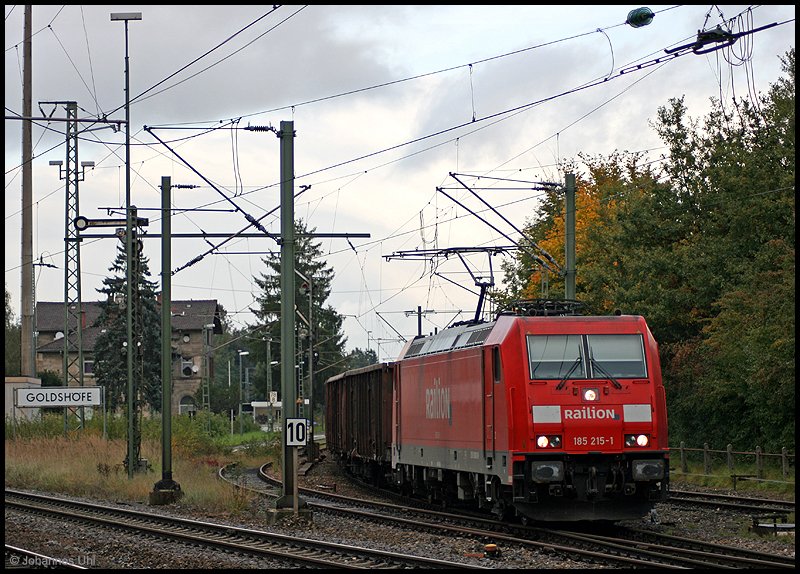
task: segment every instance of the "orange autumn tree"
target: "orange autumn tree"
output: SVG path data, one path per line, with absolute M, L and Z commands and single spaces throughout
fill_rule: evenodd
M 642 156 L 636 154 L 616 153 L 607 158 L 580 156 L 586 171 L 585 175 L 575 163 L 565 168 L 565 172 L 576 174 L 576 297 L 587 304 L 597 313 L 610 313 L 617 307 L 616 296 L 620 282 L 618 277 L 621 272 L 621 245 L 619 213 L 620 206 L 633 195 L 644 193 L 641 188 L 643 179 L 653 180 L 637 166 Z M 564 298 L 565 286 L 563 272 L 565 265 L 565 222 L 563 189 L 546 192 L 534 219 L 526 222 L 525 232 L 539 247 L 554 257 L 562 268 L 560 273 L 555 274 L 538 265 L 527 253 L 520 252 L 513 264 L 504 266 L 508 289 L 505 294 L 509 299 Z

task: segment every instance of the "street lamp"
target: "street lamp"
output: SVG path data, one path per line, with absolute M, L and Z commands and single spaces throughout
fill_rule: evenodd
M 308 389 L 309 413 L 308 419 L 311 428 L 309 429 L 310 443 L 308 451 L 312 460 L 316 459 L 316 446 L 314 440 L 314 396 L 313 387 L 314 383 L 313 378 L 313 324 L 312 320 L 313 298 L 313 281 L 296 269 L 295 272 L 303 281 L 299 289 L 301 295 L 308 294 L 308 318 L 306 322 L 308 326 L 308 367 L 309 385 Z
M 125 116 L 126 134 L 125 138 L 126 158 L 126 234 L 125 238 L 126 250 L 126 310 L 128 348 L 127 357 L 127 392 L 128 414 L 128 477 L 133 478 L 133 459 L 136 455 L 135 451 L 134 440 L 136 414 L 134 410 L 135 403 L 134 396 L 133 353 L 133 312 L 131 303 L 133 299 L 132 292 L 132 267 L 131 263 L 132 249 L 132 238 L 130 172 L 130 101 L 129 78 L 128 31 L 128 20 L 141 20 L 143 15 L 139 12 L 128 12 L 124 13 L 110 13 L 111 21 L 124 21 L 125 25 Z
M 249 355 L 249 351 L 238 350 L 239 360 L 239 424 L 239 434 L 242 435 L 243 433 L 243 423 L 242 400 L 242 372 L 243 356 Z

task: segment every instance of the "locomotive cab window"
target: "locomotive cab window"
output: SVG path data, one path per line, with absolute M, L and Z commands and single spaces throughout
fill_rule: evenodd
M 586 378 L 586 371 L 583 359 L 583 347 L 580 335 L 527 335 L 527 342 L 531 379 L 545 379 Z
M 642 336 L 637 334 L 604 334 L 602 335 L 527 335 L 527 342 L 531 379 L 568 380 L 583 379 L 630 378 L 645 378 L 647 374 Z
M 619 378 L 644 378 L 648 375 L 644 356 L 643 341 L 641 335 L 613 334 L 615 335 L 587 335 L 587 341 L 588 345 L 592 378 L 604 378 L 608 376 Z

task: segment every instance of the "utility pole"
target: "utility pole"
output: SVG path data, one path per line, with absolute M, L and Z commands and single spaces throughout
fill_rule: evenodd
M 281 237 L 278 241 L 281 247 L 281 375 L 282 399 L 284 414 L 283 453 L 282 467 L 283 475 L 283 493 L 269 510 L 271 521 L 285 516 L 284 511 L 292 511 L 295 516 L 302 513 L 304 518 L 309 518 L 311 513 L 306 502 L 301 500 L 297 491 L 297 446 L 306 444 L 305 423 L 291 428 L 298 431 L 289 445 L 287 438 L 287 419 L 294 419 L 293 424 L 297 422 L 297 395 L 295 365 L 295 277 L 294 188 L 294 157 L 293 140 L 295 134 L 292 122 L 282 121 L 279 132 L 271 127 L 250 126 L 245 130 L 257 132 L 274 131 L 280 140 L 280 182 Z M 255 218 L 245 213 L 247 220 L 262 232 L 255 237 L 272 237 Z M 307 234 L 312 237 L 369 237 L 369 234 Z M 213 187 L 217 188 L 187 163 L 186 165 Z M 200 255 L 185 266 L 192 265 L 202 260 Z M 238 232 L 236 237 L 246 237 L 250 234 Z M 194 236 L 210 237 L 215 235 L 206 233 Z M 230 234 L 219 234 L 224 237 L 230 238 Z
M 183 495 L 180 485 L 172 479 L 171 425 L 172 380 L 171 317 L 171 178 L 165 175 L 162 179 L 162 248 L 161 315 L 161 366 L 162 388 L 162 479 L 155 484 L 149 498 L 151 504 L 156 505 L 168 504 L 176 501 Z
M 307 508 L 307 503 L 299 498 L 297 479 L 297 447 L 287 445 L 286 428 L 288 419 L 297 418 L 297 394 L 295 384 L 295 250 L 294 227 L 294 129 L 292 121 L 281 121 L 278 136 L 280 140 L 280 162 L 281 262 L 281 384 L 284 426 L 282 468 L 282 496 L 275 501 L 273 518 L 277 518 L 277 513 L 291 509 L 297 514 L 302 508 L 305 515 L 310 513 Z
M 21 292 L 21 376 L 36 377 L 35 356 L 35 347 L 33 317 L 34 313 L 33 304 L 34 296 L 32 234 L 33 223 L 32 218 L 32 121 L 28 118 L 22 122 L 22 245 Z M 31 118 L 32 109 L 32 5 L 25 5 L 24 14 L 23 81 L 23 117 Z
M 575 217 L 575 201 L 576 181 L 575 174 L 567 173 L 565 177 L 565 269 L 565 300 L 575 300 L 576 296 L 576 258 Z
M 133 478 L 134 472 L 139 466 L 139 441 L 136 422 L 138 415 L 134 377 L 134 335 L 133 328 L 134 324 L 133 307 L 134 290 L 133 285 L 133 229 L 132 222 L 135 215 L 132 211 L 130 181 L 130 99 L 129 76 L 128 33 L 128 20 L 142 20 L 142 13 L 111 13 L 111 21 L 124 21 L 125 29 L 125 116 L 126 128 L 125 139 L 126 161 L 126 231 L 125 238 L 127 265 L 126 278 L 127 359 L 127 397 L 128 419 L 128 447 L 125 462 L 129 479 Z

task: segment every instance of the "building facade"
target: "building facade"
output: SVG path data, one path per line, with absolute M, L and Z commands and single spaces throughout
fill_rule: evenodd
M 196 404 L 202 384 L 214 370 L 213 335 L 222 333 L 221 309 L 216 300 L 178 300 L 171 303 L 172 394 L 171 408 L 174 414 L 185 414 L 201 408 L 203 404 Z M 37 302 L 35 312 L 36 346 L 36 373 L 48 371 L 64 376 L 64 342 L 65 310 L 63 302 Z M 104 326 L 97 323 L 101 313 L 101 301 L 90 301 L 81 303 L 81 337 L 83 353 L 83 386 L 98 386 L 94 374 L 94 345 Z M 72 363 L 77 359 L 72 352 L 68 362 Z M 72 373 L 72 380 L 79 378 L 77 373 Z

